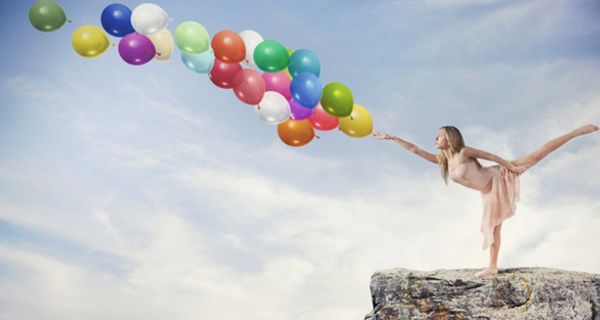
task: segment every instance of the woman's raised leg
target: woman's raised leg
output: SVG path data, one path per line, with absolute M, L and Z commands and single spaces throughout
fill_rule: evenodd
M 527 155 L 524 157 L 511 161 L 515 166 L 519 166 L 528 165 L 532 166 L 541 160 L 549 154 L 557 149 L 563 145 L 570 140 L 578 136 L 586 134 L 591 133 L 598 130 L 597 126 L 589 124 L 581 127 L 561 136 L 551 140 L 547 142 L 541 147 L 537 150 L 532 153 Z

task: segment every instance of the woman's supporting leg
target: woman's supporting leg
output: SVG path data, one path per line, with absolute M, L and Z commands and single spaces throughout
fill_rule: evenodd
M 475 276 L 478 277 L 484 276 L 490 274 L 496 274 L 498 270 L 498 255 L 500 247 L 501 241 L 501 230 L 502 224 L 499 224 L 494 227 L 493 234 L 494 241 L 490 247 L 490 259 L 488 267 L 476 273 Z
M 590 133 L 598 130 L 597 126 L 589 124 L 585 126 L 581 127 L 559 137 L 551 140 L 545 143 L 542 147 L 530 154 L 518 159 L 511 161 L 515 166 L 531 165 L 532 166 L 541 160 L 549 154 L 557 149 L 563 145 L 570 140 L 578 136 Z

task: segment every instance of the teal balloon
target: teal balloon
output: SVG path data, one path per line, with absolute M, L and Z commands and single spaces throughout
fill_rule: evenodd
M 280 71 L 284 69 L 288 66 L 290 61 L 288 52 L 286 48 L 278 42 L 274 40 L 264 40 L 255 48 L 253 56 L 256 64 L 262 71 L 269 72 L 276 72 Z
M 318 58 L 315 53 L 309 50 L 303 49 L 298 50 L 294 51 L 290 57 L 290 62 L 288 68 L 289 71 L 292 76 L 295 77 L 302 72 L 308 72 L 313 74 L 319 78 L 320 72 L 320 63 Z
M 66 17 L 62 8 L 53 1 L 47 0 L 39 0 L 30 7 L 29 14 L 29 20 L 33 27 L 40 31 L 49 32 L 54 31 L 63 26 L 66 21 Z
M 190 69 L 198 73 L 209 73 L 212 68 L 214 64 L 214 55 L 212 50 L 208 50 L 204 52 L 199 54 L 187 54 L 184 52 L 181 53 L 181 58 L 184 65 Z

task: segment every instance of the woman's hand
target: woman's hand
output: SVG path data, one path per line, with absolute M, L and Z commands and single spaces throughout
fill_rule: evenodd
M 381 132 L 376 132 L 375 130 L 372 134 L 374 137 L 380 139 L 385 140 L 389 140 L 394 138 L 394 136 Z
M 531 164 L 527 164 L 519 166 L 516 166 L 511 163 L 510 167 L 507 168 L 509 171 L 515 174 L 520 175 L 525 172 L 525 171 L 531 167 Z

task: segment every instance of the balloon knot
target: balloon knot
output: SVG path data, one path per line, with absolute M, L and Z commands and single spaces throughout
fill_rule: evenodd
M 350 118 L 351 120 L 355 120 L 354 119 L 351 115 Z
M 319 135 L 315 135 L 316 138 L 319 139 L 320 139 L 320 136 Z
M 156 55 L 160 57 L 162 54 L 160 52 L 156 52 Z
M 68 23 L 72 23 L 72 21 L 71 20 L 67 20 Z

